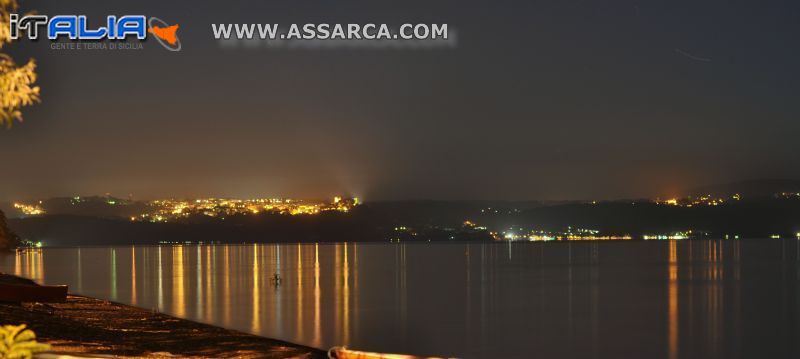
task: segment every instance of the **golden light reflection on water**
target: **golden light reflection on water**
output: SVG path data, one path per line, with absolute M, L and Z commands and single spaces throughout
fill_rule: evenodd
M 718 351 L 723 328 L 722 319 L 723 298 L 721 282 L 723 278 L 724 270 L 721 261 L 723 257 L 723 252 L 722 241 L 708 241 L 706 251 L 707 254 L 706 259 L 708 269 L 706 279 L 708 281 L 706 297 L 706 311 L 707 315 L 706 322 L 708 326 L 707 331 L 709 335 L 709 355 L 713 356 L 717 356 Z
M 136 252 L 135 247 L 132 246 L 131 249 L 131 304 L 136 305 L 137 303 L 136 277 Z
M 230 255 L 229 246 L 224 246 L 223 261 L 224 262 L 222 270 L 223 282 L 223 290 L 221 294 L 223 301 L 224 325 L 229 327 L 231 324 L 231 314 L 230 295 L 231 291 L 230 286 Z
M 20 257 L 25 255 L 21 253 L 17 253 L 17 258 L 15 258 L 15 269 L 14 274 L 17 276 L 23 276 L 23 272 L 22 267 L 23 261 Z
M 172 312 L 179 317 L 184 317 L 186 313 L 185 308 L 186 298 L 185 300 L 184 265 L 184 246 L 173 246 L 173 259 L 172 276 L 173 280 L 172 297 L 173 301 L 172 306 Z
M 44 283 L 46 279 L 45 276 L 44 263 L 43 252 L 38 250 L 34 256 L 35 265 L 34 268 L 36 269 L 37 275 L 35 276 L 40 282 Z
M 358 284 L 359 284 L 358 269 L 358 243 L 353 243 L 353 271 L 352 269 L 353 277 L 353 292 L 351 297 L 353 298 L 353 306 L 354 310 L 352 310 L 353 322 L 354 323 L 352 332 L 357 336 L 359 335 L 359 309 L 359 296 L 360 296 Z
M 350 297 L 349 276 L 348 247 L 347 243 L 343 243 L 343 249 L 344 253 L 343 260 L 343 267 L 342 272 L 343 282 L 342 305 L 342 311 L 343 323 L 342 332 L 343 334 L 342 345 L 349 345 L 350 341 L 349 335 L 350 333 L 350 318 L 349 301 Z
M 495 335 L 516 336 L 503 326 L 524 321 L 513 330 L 530 334 L 532 343 L 546 347 L 560 340 L 581 341 L 582 347 L 594 352 L 604 352 L 604 342 L 616 331 L 628 333 L 614 322 L 635 323 L 656 336 L 645 344 L 659 352 L 648 357 L 726 356 L 732 337 L 739 339 L 754 319 L 742 315 L 756 299 L 747 285 L 758 286 L 762 280 L 745 282 L 755 274 L 739 262 L 752 248 L 750 243 L 735 241 L 673 241 L 646 248 L 646 252 L 622 252 L 626 257 L 614 257 L 613 246 L 604 247 L 601 257 L 595 244 L 513 245 L 513 256 L 508 256 L 508 244 L 458 244 L 451 249 L 432 245 L 393 244 L 389 246 L 348 244 L 232 245 L 48 249 L 27 251 L 8 256 L 2 269 L 43 282 L 46 268 L 50 283 L 84 283 L 87 294 L 160 310 L 173 315 L 318 347 L 349 344 L 355 347 L 372 337 L 383 336 L 376 342 L 409 343 L 420 327 L 419 321 L 435 311 L 446 324 L 431 320 L 424 325 L 450 331 L 449 346 L 480 346 L 479 354 L 498 340 Z M 759 270 L 772 271 L 772 285 L 790 285 L 774 280 L 784 274 L 794 280 L 795 272 L 784 266 L 800 264 L 800 242 L 791 241 L 783 254 L 774 251 L 781 243 L 768 248 L 785 259 L 773 268 L 766 264 Z M 648 302 L 631 302 L 630 309 L 637 318 L 611 318 L 604 315 L 610 301 L 628 300 L 641 294 Z M 634 283 L 642 277 L 617 270 L 616 263 L 646 263 L 637 269 L 660 282 L 657 286 L 616 286 L 620 283 Z M 758 310 L 791 316 L 791 307 L 763 305 Z M 658 258 L 656 267 L 644 259 L 632 259 L 631 253 Z M 281 284 L 271 282 L 273 273 L 280 273 Z M 365 308 L 370 315 L 358 316 Z M 610 278 L 615 287 L 606 286 Z
M 44 267 L 43 252 L 41 249 L 30 249 L 23 252 L 17 252 L 15 259 L 15 275 L 29 278 L 39 283 L 44 283 L 45 279 Z
M 212 292 L 212 288 L 214 288 L 215 280 L 216 266 L 215 255 L 216 251 L 212 252 L 212 246 L 206 246 L 205 257 L 206 255 L 205 277 L 203 284 L 205 287 L 205 294 L 206 302 L 204 316 L 209 322 L 213 322 L 215 318 L 212 314 L 216 311 L 211 310 L 214 306 L 214 292 Z
M 271 300 L 267 302 L 267 312 L 272 313 L 275 320 L 269 322 L 274 325 L 271 330 L 275 332 L 284 332 L 284 312 L 282 308 L 283 302 L 282 297 L 283 291 L 281 285 L 283 282 L 282 277 L 281 280 L 272 282 L 275 301 Z M 274 259 L 275 266 L 274 273 L 279 275 L 282 273 L 281 250 L 283 247 L 275 244 L 267 248 L 273 253 L 269 256 Z
M 340 316 L 342 314 L 341 305 L 341 296 L 342 278 L 337 270 L 339 268 L 341 268 L 341 245 L 336 245 L 334 249 L 334 285 L 333 289 L 334 293 L 334 301 L 335 305 L 334 316 L 333 322 L 337 332 L 341 333 L 341 324 L 342 322 Z
M 296 274 L 296 290 L 297 294 L 296 307 L 296 333 L 296 337 L 302 340 L 304 339 L 303 330 L 303 313 L 304 309 L 303 304 L 303 286 L 302 245 L 297 243 Z
M 158 265 L 157 266 L 157 291 L 158 293 L 157 298 L 157 302 L 158 310 L 164 310 L 163 279 L 162 251 L 162 247 L 160 245 L 157 250 Z
M 195 300 L 197 304 L 196 306 L 196 313 L 195 315 L 199 317 L 202 316 L 202 308 L 206 306 L 205 301 L 203 290 L 203 268 L 204 268 L 202 259 L 203 259 L 202 247 L 197 245 L 196 252 L 196 269 L 195 267 L 196 277 L 195 290 L 196 296 Z
M 261 322 L 261 314 L 260 297 L 261 291 L 259 277 L 261 269 L 259 266 L 259 249 L 258 245 L 254 245 L 253 250 L 253 267 L 252 272 L 253 284 L 252 293 L 253 291 L 252 300 L 252 315 L 251 330 L 256 333 L 260 332 L 261 328 L 260 324 Z
M 315 252 L 314 273 L 314 337 L 311 344 L 315 347 L 320 347 L 322 338 L 321 331 L 321 302 L 320 279 L 319 247 L 319 244 L 315 244 L 314 247 Z
M 679 356 L 679 302 L 678 292 L 679 288 L 678 277 L 678 260 L 677 241 L 671 240 L 669 243 L 669 278 L 668 301 L 668 351 L 670 359 L 677 359 Z

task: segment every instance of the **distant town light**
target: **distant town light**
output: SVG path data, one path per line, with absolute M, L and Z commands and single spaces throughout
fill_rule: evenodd
M 20 210 L 24 215 L 31 216 L 41 215 L 45 214 L 45 210 L 39 205 L 32 205 L 21 203 L 14 203 L 13 206 L 16 209 Z

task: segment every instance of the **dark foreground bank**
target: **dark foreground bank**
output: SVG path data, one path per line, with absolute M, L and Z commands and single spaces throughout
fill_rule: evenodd
M 25 324 L 36 333 L 38 341 L 51 344 L 53 352 L 84 355 L 105 355 L 147 357 L 216 357 L 275 358 L 326 358 L 325 352 L 320 350 L 181 319 L 121 304 L 86 297 L 70 295 L 65 303 L 41 304 L 16 304 L 0 303 L 1 324 Z M 26 279 L 0 274 L 0 282 L 30 282 Z

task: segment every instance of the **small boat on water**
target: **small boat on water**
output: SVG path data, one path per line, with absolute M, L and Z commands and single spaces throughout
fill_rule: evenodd
M 50 286 L 10 283 L 0 283 L 0 302 L 11 302 L 15 303 L 26 302 L 65 302 L 68 290 L 68 286 L 64 285 Z
M 400 354 L 393 354 L 370 352 L 351 350 L 344 347 L 337 347 L 339 346 L 331 348 L 328 352 L 328 357 L 332 359 L 440 359 L 442 358 L 430 357 L 422 357 Z

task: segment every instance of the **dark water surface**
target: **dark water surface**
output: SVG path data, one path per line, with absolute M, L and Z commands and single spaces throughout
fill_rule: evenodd
M 765 240 L 452 244 L 293 244 L 51 248 L 31 253 L 0 256 L 0 270 L 51 284 L 69 284 L 73 292 L 158 310 L 172 315 L 322 348 L 343 344 L 358 349 L 428 355 L 499 358 L 800 358 L 800 247 L 797 239 Z M 279 273 L 279 285 L 272 277 Z

